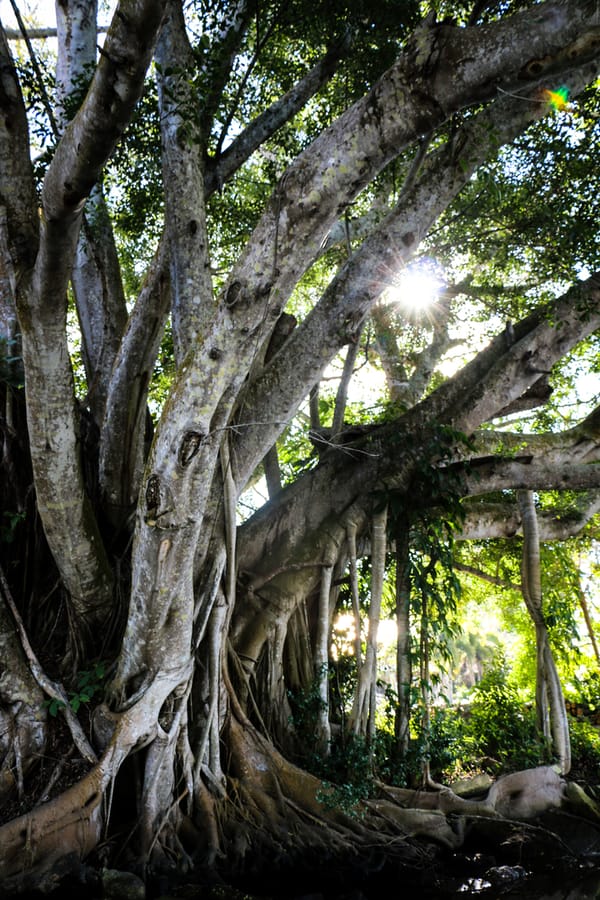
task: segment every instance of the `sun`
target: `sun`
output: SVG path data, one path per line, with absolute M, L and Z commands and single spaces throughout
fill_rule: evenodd
M 396 282 L 385 291 L 385 302 L 399 305 L 410 311 L 415 312 L 428 309 L 438 300 L 443 289 L 443 282 L 439 272 L 439 268 L 428 261 L 409 266 L 400 273 Z

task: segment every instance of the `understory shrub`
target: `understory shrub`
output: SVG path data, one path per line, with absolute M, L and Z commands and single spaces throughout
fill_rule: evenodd
M 463 707 L 444 706 L 431 710 L 427 733 L 422 726 L 423 718 L 418 707 L 414 710 L 408 753 L 400 754 L 393 727 L 394 699 L 392 690 L 386 691 L 386 704 L 378 718 L 375 738 L 371 746 L 362 738 L 346 734 L 342 726 L 335 732 L 327 755 L 318 751 L 315 742 L 316 717 L 321 701 L 315 688 L 290 698 L 294 712 L 292 723 L 301 748 L 297 761 L 324 782 L 319 798 L 326 806 L 339 808 L 352 815 L 357 813 L 359 801 L 374 795 L 376 779 L 398 786 L 421 787 L 424 762 L 428 761 L 431 775 L 434 780 L 444 783 L 485 771 L 495 776 L 552 762 L 552 755 L 537 730 L 534 705 L 523 702 L 504 662 L 501 658 L 483 677 L 472 691 L 470 705 Z M 586 720 L 570 718 L 573 765 L 571 777 L 600 790 L 600 731 Z
M 600 791 L 600 730 L 584 719 L 570 718 L 569 723 L 570 735 L 571 739 L 572 765 L 570 776 L 573 780 L 584 783 L 593 787 Z
M 547 750 L 541 740 L 536 727 L 535 711 L 532 705 L 523 703 L 516 686 L 511 680 L 504 660 L 500 659 L 485 674 L 473 690 L 471 703 L 466 716 L 466 731 L 470 738 L 475 755 L 492 766 L 496 761 L 505 772 L 536 766 L 550 761 Z

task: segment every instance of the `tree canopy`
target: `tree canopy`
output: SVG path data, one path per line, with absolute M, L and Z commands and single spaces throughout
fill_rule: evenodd
M 558 807 L 600 822 L 594 803 L 567 776 L 583 758 L 569 725 L 563 683 L 592 684 L 599 662 L 584 574 L 593 570 L 600 487 L 598 166 L 600 34 L 596 4 L 585 0 L 369 3 L 121 0 L 104 36 L 94 0 L 60 0 L 54 36 L 18 15 L 18 28 L 0 27 L 0 618 L 1 876 L 8 892 L 50 887 L 89 860 L 97 866 L 104 840 L 125 844 L 129 867 L 144 874 L 187 870 L 241 874 L 284 853 L 347 854 L 375 846 L 419 877 L 439 846 L 457 849 L 477 823 L 524 822 Z M 492 721 L 486 696 L 509 708 L 517 703 L 499 651 L 486 652 L 460 620 L 483 596 L 493 597 L 508 626 L 529 641 L 532 732 L 514 731 L 512 754 L 478 743 L 481 759 L 495 751 L 504 768 L 485 795 L 468 800 L 441 787 L 435 763 L 437 669 L 467 658 L 472 681 L 487 677 L 472 707 L 482 733 Z M 383 727 L 377 644 L 381 615 L 396 617 L 394 678 L 387 691 L 389 727 Z M 341 653 L 331 648 L 338 613 L 349 613 L 355 633 Z M 590 646 L 577 657 L 572 646 L 578 616 Z M 348 804 L 340 791 L 349 781 L 365 789 Z M 467 736 L 455 732 L 454 769 Z

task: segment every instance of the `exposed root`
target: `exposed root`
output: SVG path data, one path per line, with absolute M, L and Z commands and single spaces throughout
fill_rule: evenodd
M 564 817 L 585 815 L 585 828 L 594 830 L 600 846 L 600 813 L 590 801 L 571 788 L 551 766 L 499 778 L 483 799 L 467 800 L 446 789 L 432 793 L 381 786 L 379 797 L 358 805 L 356 816 L 328 807 L 320 781 L 289 762 L 253 727 L 233 700 L 221 738 L 228 749 L 225 796 L 216 796 L 203 779 L 194 784 L 193 819 L 184 813 L 187 786 L 163 808 L 154 807 L 153 830 L 145 850 L 154 860 L 180 872 L 198 865 L 240 879 L 306 867 L 308 859 L 315 873 L 335 860 L 336 866 L 348 865 L 350 871 L 387 865 L 403 869 L 410 884 L 418 885 L 445 852 L 455 853 L 469 840 L 496 840 L 506 853 L 525 851 L 539 858 L 575 858 L 577 848 L 538 816 L 549 811 Z M 59 874 L 76 868 L 101 840 L 105 797 L 117 769 L 117 758 L 109 752 L 82 780 L 55 799 L 0 828 L 0 884 L 21 891 L 34 884 L 53 886 Z M 177 729 L 181 722 L 175 717 L 172 731 L 151 747 L 147 759 L 155 779 L 162 777 L 163 765 L 174 766 Z
M 38 882 L 58 864 L 64 869 L 65 848 L 69 848 L 69 856 L 73 864 L 82 859 L 94 848 L 100 839 L 102 820 L 101 810 L 103 793 L 102 786 L 102 770 L 96 766 L 80 781 L 63 792 L 58 797 L 7 823 L 0 828 L 0 884 L 27 882 L 27 875 L 35 873 Z
M 47 802 L 54 786 L 60 778 L 65 768 L 65 764 L 72 754 L 72 750 L 69 750 L 63 758 L 59 759 L 51 774 L 45 787 L 39 799 L 40 804 L 41 803 Z
M 376 807 L 364 804 L 355 818 L 336 808 L 329 808 L 322 798 L 322 783 L 316 778 L 287 761 L 251 727 L 231 716 L 228 725 L 228 742 L 230 750 L 230 799 L 234 796 L 237 802 L 231 805 L 229 826 L 234 837 L 225 849 L 229 867 L 236 865 L 244 870 L 250 849 L 259 850 L 261 856 L 278 858 L 282 854 L 297 856 L 308 853 L 318 856 L 342 859 L 360 855 L 378 849 L 410 866 L 419 867 L 423 860 L 423 847 L 412 841 L 391 815 L 386 818 Z

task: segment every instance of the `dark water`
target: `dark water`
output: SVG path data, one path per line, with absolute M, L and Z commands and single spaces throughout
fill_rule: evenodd
M 478 876 L 446 877 L 440 874 L 434 878 L 437 884 L 421 884 L 400 874 L 395 875 L 389 871 L 378 877 L 354 878 L 354 885 L 342 877 L 335 887 L 326 875 L 321 883 L 311 881 L 301 886 L 302 879 L 270 886 L 262 890 L 256 885 L 248 885 L 249 890 L 233 890 L 231 895 L 221 894 L 223 900 L 304 900 L 414 900 L 442 900 L 478 897 L 487 900 L 506 898 L 513 900 L 596 900 L 600 900 L 600 869 L 565 872 L 530 873 L 519 867 L 500 866 Z M 199 892 L 196 897 L 206 899 L 206 893 Z
M 492 885 L 485 877 L 481 879 L 467 880 L 458 890 L 455 897 L 507 898 L 523 900 L 583 900 L 600 898 L 600 873 L 596 873 L 580 880 L 572 875 L 567 877 L 561 876 L 554 876 L 538 877 L 526 876 L 511 885 Z
M 298 891 L 299 886 L 292 883 L 272 885 L 267 893 L 251 885 L 249 890 L 221 886 L 217 888 L 197 887 L 196 891 L 191 886 L 160 897 L 157 900 L 173 900 L 177 897 L 184 897 L 188 900 L 444 900 L 451 897 L 456 899 L 478 897 L 493 900 L 497 898 L 509 898 L 513 900 L 559 900 L 600 900 L 600 871 L 585 878 L 567 877 L 563 884 L 560 878 L 524 875 L 514 884 L 492 884 L 487 878 L 468 879 L 461 884 L 427 888 L 405 883 L 402 879 L 373 883 L 367 882 L 354 888 L 347 885 L 336 889 L 329 886 L 324 889 L 318 885 L 306 886 L 305 890 Z
M 316 900 L 441 900 L 468 898 L 528 900 L 600 900 L 600 859 L 598 866 L 571 861 L 568 870 L 553 868 L 551 862 L 532 871 L 518 865 L 486 865 L 485 858 L 477 854 L 471 858 L 455 857 L 432 861 L 431 868 L 409 869 L 385 864 L 378 868 L 355 857 L 342 866 L 338 860 L 329 867 L 286 865 L 282 858 L 276 874 L 263 870 L 253 876 L 232 878 L 220 883 L 210 882 L 192 874 L 174 881 L 161 877 L 147 884 L 146 900 Z M 138 883 L 105 885 L 101 871 L 84 867 L 78 876 L 68 876 L 53 890 L 43 894 L 34 891 L 19 895 L 19 899 L 68 900 L 72 897 L 93 900 L 139 898 L 143 884 L 129 873 L 113 873 Z M 0 900 L 11 900 L 15 895 L 5 893 L 0 883 Z
M 304 884 L 301 876 L 283 882 L 260 886 L 252 882 L 246 887 L 242 882 L 236 887 L 222 885 L 217 887 L 197 886 L 195 890 L 192 885 L 168 893 L 157 900 L 173 900 L 177 897 L 184 897 L 188 900 L 414 900 L 442 900 L 478 897 L 484 899 L 507 898 L 518 900 L 600 900 L 600 870 L 586 875 L 582 873 L 535 875 L 524 871 L 513 873 L 513 881 L 508 880 L 510 873 L 496 871 L 482 876 L 459 879 L 441 879 L 439 885 L 420 885 L 401 876 L 392 877 L 390 872 L 380 878 L 356 878 L 354 886 L 341 876 L 336 887 L 331 876 L 324 875 L 321 883 L 309 880 Z M 504 882 L 501 878 L 503 873 L 506 878 Z

